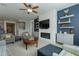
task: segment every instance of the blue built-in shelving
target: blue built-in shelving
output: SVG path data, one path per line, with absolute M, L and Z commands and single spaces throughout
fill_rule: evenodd
M 74 45 L 78 45 L 79 47 L 79 4 L 76 4 L 76 5 L 66 8 L 57 12 L 57 30 L 58 34 L 60 31 L 65 32 L 69 32 L 69 29 L 74 29 L 74 35 L 75 33 L 74 40 Z M 69 15 L 65 16 L 64 15 L 64 11 L 65 9 L 69 9 Z M 63 26 L 62 28 L 62 24 L 68 24 L 69 25 L 65 27 L 65 25 L 63 25 Z M 63 21 L 62 22 L 60 21 L 66 19 L 64 20 L 67 20 L 63 22 Z
M 68 15 L 60 17 L 60 20 L 58 22 L 59 25 L 68 24 L 70 24 L 72 19 L 70 18 L 74 17 L 74 14 L 70 15 Z M 74 28 L 74 26 L 66 25 L 68 26 L 60 26 L 61 29 L 69 29 L 69 30 Z M 65 19 L 65 21 L 60 21 L 64 19 Z

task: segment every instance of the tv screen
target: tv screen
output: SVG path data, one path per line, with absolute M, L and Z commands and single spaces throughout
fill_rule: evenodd
M 42 29 L 48 29 L 49 27 L 49 19 L 45 20 L 39 22 L 39 27 Z

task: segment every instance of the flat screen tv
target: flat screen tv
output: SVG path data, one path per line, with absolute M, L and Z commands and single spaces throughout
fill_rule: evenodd
M 49 27 L 49 19 L 44 20 L 39 22 L 39 27 L 42 29 L 48 29 Z

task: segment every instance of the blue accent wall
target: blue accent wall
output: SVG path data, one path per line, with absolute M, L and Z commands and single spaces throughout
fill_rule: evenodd
M 71 18 L 71 23 L 68 25 L 74 26 L 75 32 L 74 41 L 74 45 L 75 45 L 79 46 L 79 4 L 66 8 L 69 9 L 69 14 L 74 14 L 74 17 Z M 65 9 L 58 11 L 57 14 L 57 24 L 60 19 L 60 17 L 64 16 L 64 12 L 62 11 Z M 57 32 L 60 32 L 60 30 L 65 32 L 66 31 L 68 30 L 66 29 L 60 29 L 58 23 L 57 25 Z

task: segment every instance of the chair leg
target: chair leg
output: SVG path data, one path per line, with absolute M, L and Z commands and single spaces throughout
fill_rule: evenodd
M 27 49 L 27 43 L 26 45 L 26 51 Z
M 38 47 L 38 43 L 36 43 L 36 47 Z

